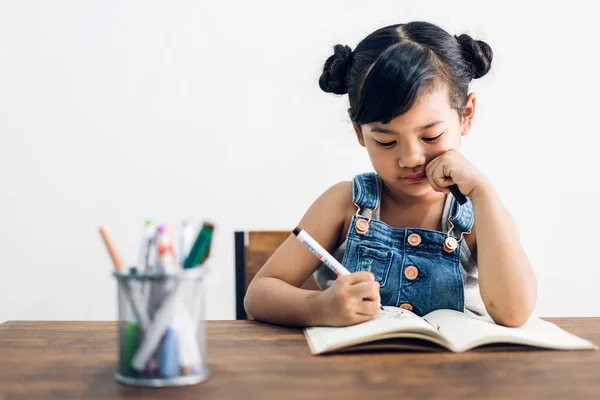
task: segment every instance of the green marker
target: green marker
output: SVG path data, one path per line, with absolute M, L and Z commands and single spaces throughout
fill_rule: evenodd
M 129 322 L 123 337 L 122 336 L 120 363 L 120 373 L 124 376 L 134 376 L 136 373 L 131 366 L 131 363 L 138 346 L 139 335 L 140 331 L 138 323 Z
M 214 225 L 210 223 L 205 222 L 196 239 L 189 254 L 184 263 L 184 269 L 188 269 L 193 268 L 200 264 L 204 262 L 208 256 L 209 251 L 213 233 L 214 229 Z

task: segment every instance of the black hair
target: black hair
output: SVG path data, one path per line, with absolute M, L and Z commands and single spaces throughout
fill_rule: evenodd
M 482 41 L 475 40 L 468 35 L 453 36 L 438 26 L 427 22 L 416 21 L 404 24 L 391 25 L 377 30 L 369 35 L 359 43 L 353 52 L 349 46 L 334 45 L 334 54 L 327 59 L 318 84 L 323 91 L 340 95 L 348 93 L 350 105 L 350 113 L 352 121 L 361 124 L 376 122 L 388 123 L 394 118 L 409 110 L 422 92 L 437 83 L 445 83 L 449 89 L 450 103 L 455 110 L 461 111 L 465 105 L 470 81 L 484 76 L 490 69 L 493 54 L 489 45 Z

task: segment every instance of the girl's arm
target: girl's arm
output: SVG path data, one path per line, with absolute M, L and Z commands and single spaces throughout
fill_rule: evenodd
M 244 301 L 246 312 L 258 320 L 277 324 L 306 326 L 317 325 L 347 325 L 365 321 L 372 318 L 379 311 L 379 286 L 371 273 L 361 272 L 338 278 L 330 288 L 322 292 L 298 288 L 314 271 L 320 263 L 319 259 L 297 240 L 291 234 L 259 271 L 249 285 Z M 344 234 L 343 229 L 347 216 L 354 214 L 354 207 L 352 203 L 352 182 L 342 182 L 329 189 L 316 200 L 302 219 L 298 226 L 306 231 L 330 253 L 338 245 Z M 374 301 L 362 301 L 363 298 L 369 298 Z
M 448 193 L 450 184 L 457 184 L 461 192 L 470 197 L 473 205 L 475 218 L 474 228 L 472 233 L 475 238 L 477 260 L 479 271 L 479 287 L 486 309 L 496 323 L 512 327 L 521 325 L 527 321 L 535 306 L 537 295 L 537 284 L 531 265 L 521 244 L 516 225 L 511 215 L 503 206 L 493 186 L 485 176 L 459 152 L 455 150 L 448 150 L 428 163 L 426 171 L 429 181 L 435 190 Z
M 477 256 L 477 261 L 479 269 L 479 282 L 481 294 L 487 311 L 496 323 L 512 327 L 516 327 L 525 323 L 531 314 L 535 305 L 537 296 L 537 285 L 535 276 L 527 256 L 521 244 L 516 224 L 510 213 L 505 209 L 492 185 L 488 182 L 475 188 L 470 196 L 474 208 Z

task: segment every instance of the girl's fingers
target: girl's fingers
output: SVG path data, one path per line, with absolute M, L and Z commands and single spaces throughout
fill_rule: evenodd
M 351 325 L 363 323 L 371 320 L 375 317 L 371 315 L 361 314 L 355 314 L 355 315 L 351 324 Z
M 358 271 L 360 272 L 351 273 L 353 274 L 343 276 L 337 279 L 343 278 L 351 285 L 353 285 L 358 283 L 372 281 L 370 282 L 376 281 L 372 272 L 364 271 Z
M 365 299 L 371 300 L 378 303 L 380 301 L 379 284 L 377 281 L 366 281 L 364 282 L 356 283 L 349 288 L 349 292 L 352 297 L 360 300 Z
M 452 179 L 446 174 L 445 167 L 440 156 L 432 161 L 427 165 L 426 171 L 427 171 L 426 175 L 430 184 L 434 190 L 441 192 L 448 193 L 449 191 L 448 187 L 454 183 Z
M 374 316 L 378 314 L 381 308 L 380 304 L 378 302 L 365 300 L 356 305 L 356 313 L 360 315 Z

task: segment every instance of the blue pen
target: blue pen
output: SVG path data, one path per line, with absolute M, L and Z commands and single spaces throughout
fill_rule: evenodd
M 179 376 L 180 372 L 179 363 L 179 341 L 176 332 L 170 328 L 165 331 L 160 347 L 160 353 L 159 357 L 160 361 L 159 370 L 160 376 L 169 378 Z

